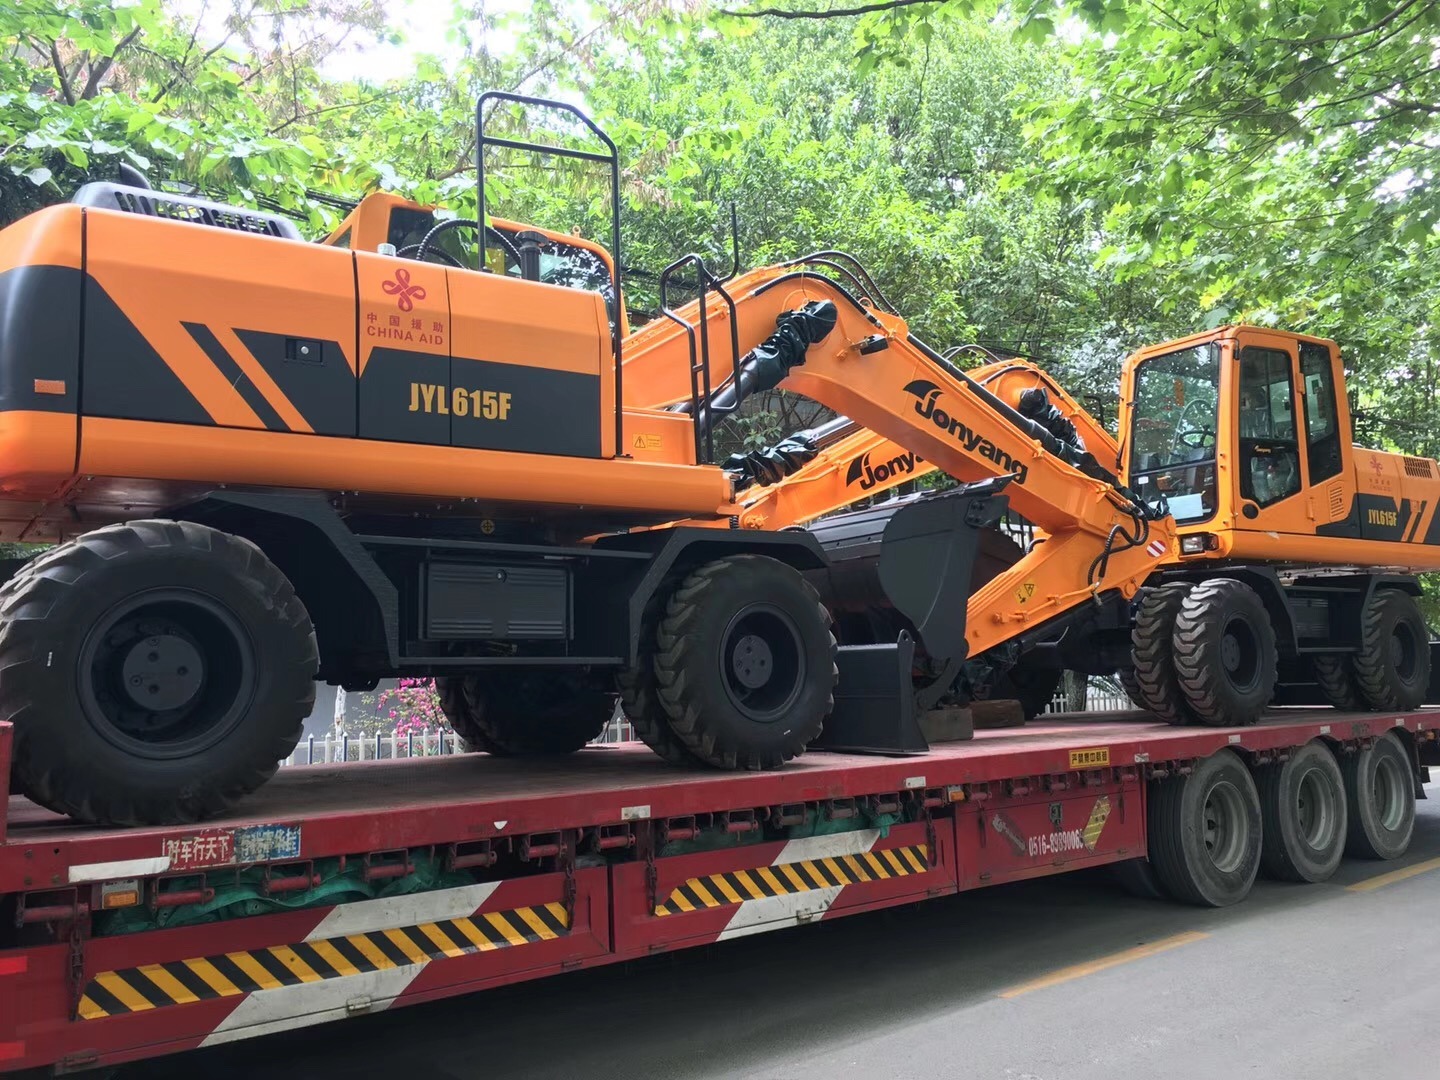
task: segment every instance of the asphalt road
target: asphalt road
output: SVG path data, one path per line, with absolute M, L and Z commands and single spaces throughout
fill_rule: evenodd
M 1098 871 L 996 889 L 508 988 L 123 1069 L 121 1077 L 239 1078 L 281 1072 L 291 1078 L 659 1080 L 963 1077 L 981 1080 L 1228 1080 L 1251 1076 L 1268 1080 L 1431 1080 L 1440 1074 L 1440 977 L 1433 942 L 1440 903 L 1440 784 L 1420 810 L 1412 852 L 1397 863 L 1346 862 L 1330 883 L 1302 887 L 1261 881 L 1245 904 L 1213 912 L 1126 897 Z

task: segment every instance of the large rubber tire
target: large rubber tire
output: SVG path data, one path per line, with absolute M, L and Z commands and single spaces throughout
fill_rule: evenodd
M 657 696 L 674 732 L 691 752 L 708 764 L 727 769 L 770 769 L 798 756 L 819 733 L 832 707 L 838 672 L 829 615 L 811 585 L 794 568 L 768 557 L 744 553 L 703 564 L 685 577 L 668 597 L 657 627 L 653 668 Z
M 1353 658 L 1354 673 L 1362 696 L 1370 709 L 1406 711 L 1418 708 L 1425 700 L 1430 674 L 1429 631 L 1414 598 L 1407 593 L 1392 589 L 1380 589 L 1373 594 L 1362 615 L 1360 648 Z
M 289 581 L 252 542 L 194 523 L 146 520 L 101 528 L 44 553 L 0 590 L 0 718 L 15 724 L 15 770 L 19 786 L 43 805 L 84 821 L 126 825 L 188 823 L 219 813 L 268 780 L 299 740 L 302 724 L 313 708 L 319 652 L 310 619 Z
M 1334 708 L 1343 711 L 1358 711 L 1365 708 L 1365 703 L 1354 674 L 1353 666 L 1349 657 L 1343 655 L 1313 656 L 1310 661 L 1311 672 L 1327 703 Z
M 614 712 L 615 695 L 595 679 L 580 673 L 532 668 L 512 668 L 437 679 L 442 709 L 468 750 L 485 752 L 498 756 L 530 757 L 559 756 L 579 750 L 603 731 Z
M 649 648 L 642 647 L 636 665 L 622 670 L 617 679 L 622 709 L 640 740 L 664 760 L 675 766 L 691 768 L 707 764 L 690 749 L 674 730 L 656 692 L 652 640 Z M 653 630 L 644 636 L 653 638 Z
M 1279 665 L 1274 631 L 1262 599 L 1241 581 L 1221 578 L 1198 584 L 1184 600 L 1177 618 L 1172 640 L 1175 675 L 1193 714 L 1208 726 L 1237 726 L 1255 724 L 1272 698 Z
M 1134 668 L 1121 668 L 1116 671 L 1115 676 L 1116 681 L 1134 706 L 1139 709 L 1144 710 L 1148 708 L 1143 702 L 1142 692 L 1139 686 Z
M 1202 906 L 1219 907 L 1237 903 L 1249 894 L 1260 865 L 1262 831 L 1260 803 L 1252 776 L 1239 757 L 1227 749 L 1200 761 L 1189 775 L 1177 775 L 1151 782 L 1148 830 L 1150 861 L 1163 888 L 1177 900 Z
M 1193 589 L 1191 584 L 1181 582 L 1145 589 L 1137 603 L 1132 634 L 1132 655 L 1136 704 L 1170 724 L 1179 725 L 1194 723 L 1195 718 L 1178 683 L 1172 657 L 1172 642 L 1175 623 L 1183 603 Z
M 1374 741 L 1370 747 L 1345 756 L 1341 762 L 1348 817 L 1345 852 L 1353 858 L 1391 860 L 1403 855 L 1411 843 L 1415 819 L 1415 794 L 1411 763 L 1402 745 L 1394 734 L 1387 734 Z
M 1326 880 L 1334 874 L 1343 857 L 1347 833 L 1346 797 L 1340 768 L 1328 746 L 1318 739 L 1304 745 L 1286 761 L 1256 769 L 1255 777 L 1262 811 L 1261 867 L 1268 876 L 1282 880 L 1313 883 Z
M 1110 864 L 1110 869 L 1113 879 L 1126 893 L 1137 898 L 1151 900 L 1162 900 L 1171 898 L 1159 878 L 1151 861 L 1146 858 L 1133 858 Z

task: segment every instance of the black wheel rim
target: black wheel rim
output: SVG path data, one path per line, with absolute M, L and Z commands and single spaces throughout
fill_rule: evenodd
M 1222 667 L 1228 680 L 1237 691 L 1247 692 L 1255 688 L 1260 680 L 1260 660 L 1259 639 L 1248 619 L 1241 617 L 1234 617 L 1227 620 L 1223 628 L 1220 644 L 1220 656 Z
M 77 678 L 82 709 L 88 721 L 108 741 L 137 757 L 164 759 L 191 755 L 218 743 L 243 720 L 256 693 L 257 671 L 251 639 L 232 612 L 215 598 L 191 589 L 148 589 L 110 608 L 87 634 L 79 656 Z
M 1238 869 L 1244 860 L 1248 833 L 1245 802 L 1238 788 L 1230 781 L 1219 781 L 1208 791 L 1203 806 L 1202 837 L 1207 855 L 1215 867 L 1223 873 L 1231 873 Z
M 806 674 L 803 644 L 798 627 L 787 613 L 770 604 L 752 604 L 743 608 L 730 619 L 721 638 L 719 659 L 722 679 L 728 699 L 748 720 L 771 724 L 785 715 L 802 691 Z
M 1413 627 L 1407 622 L 1401 621 L 1394 626 L 1390 641 L 1390 656 L 1392 668 L 1398 678 L 1407 683 L 1415 678 L 1419 657 L 1419 651 Z

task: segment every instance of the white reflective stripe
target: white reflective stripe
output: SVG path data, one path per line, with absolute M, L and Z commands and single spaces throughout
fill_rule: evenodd
M 802 838 L 789 841 L 772 862 L 772 866 L 812 859 L 853 855 L 869 851 L 880 838 L 880 829 L 863 829 L 837 834 Z
M 72 866 L 68 870 L 68 883 L 73 884 L 104 881 L 122 878 L 141 877 L 166 872 L 171 866 L 171 856 L 156 857 L 114 861 Z
M 426 965 L 414 964 L 401 967 L 252 992 L 202 1041 L 201 1046 L 209 1046 L 354 1016 L 346 1003 L 368 997 L 364 1012 L 378 1012 L 387 1008 L 405 991 Z
M 347 903 L 336 906 L 306 937 L 306 941 L 377 931 L 473 915 L 490 897 L 502 882 L 491 882 L 429 892 Z
M 741 902 L 717 940 L 726 940 L 815 921 L 823 917 L 845 886 L 831 886 L 818 889 Z M 855 855 L 870 851 L 880 837 L 880 829 L 863 829 L 837 834 L 789 840 L 772 862 L 773 866 L 809 860 Z
M 748 900 L 742 903 L 717 940 L 726 940 L 815 921 L 822 917 L 838 896 L 844 887 L 833 887 L 766 898 L 761 900 Z

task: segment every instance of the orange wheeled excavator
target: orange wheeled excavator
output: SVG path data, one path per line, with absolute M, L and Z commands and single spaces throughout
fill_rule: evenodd
M 619 269 L 618 159 L 610 139 L 571 105 L 489 93 L 477 109 L 478 156 L 497 143 L 480 120 L 490 100 L 562 109 L 585 125 L 603 151 L 537 146 L 609 167 L 614 222 L 609 249 L 485 215 L 467 223 L 381 196 L 322 244 L 306 244 L 283 218 L 132 185 L 99 183 L 0 232 L 0 535 L 56 545 L 15 567 L 0 592 L 0 718 L 15 725 L 14 781 L 36 802 L 83 819 L 122 823 L 196 820 L 262 784 L 295 743 L 318 677 L 355 689 L 398 674 L 437 676 L 448 716 L 473 747 L 502 755 L 563 753 L 580 747 L 609 720 L 616 692 L 648 742 L 667 759 L 731 768 L 772 769 L 817 743 L 919 752 L 916 711 L 1021 682 L 1034 671 L 1123 669 L 1176 720 L 1248 724 L 1266 704 L 1279 659 L 1311 658 L 1345 701 L 1404 708 L 1423 695 L 1429 658 L 1406 570 L 1440 567 L 1440 476 L 1433 461 L 1353 450 L 1333 344 L 1239 327 L 1144 352 L 1127 366 L 1120 445 L 1030 365 L 969 374 L 917 339 L 853 259 L 830 252 L 719 279 L 694 255 L 667 267 L 660 288 L 687 274 L 699 296 L 628 334 Z M 750 395 L 775 386 L 808 396 L 959 481 L 955 489 L 794 528 L 730 528 L 761 468 L 798 477 L 820 454 L 715 463 L 715 427 Z M 985 542 L 1010 514 L 1035 536 L 978 572 Z

